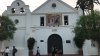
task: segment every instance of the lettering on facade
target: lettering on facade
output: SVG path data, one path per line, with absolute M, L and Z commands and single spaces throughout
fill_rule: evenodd
M 52 29 L 52 32 L 57 32 L 57 29 Z

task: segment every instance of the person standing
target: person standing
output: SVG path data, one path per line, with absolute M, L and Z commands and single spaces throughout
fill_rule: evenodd
M 40 56 L 40 52 L 39 47 L 37 47 L 37 51 L 36 56 Z
M 16 47 L 14 45 L 12 51 L 12 56 L 16 56 L 15 55 L 17 51 Z
M 62 56 L 62 50 L 60 48 L 58 51 L 58 56 Z
M 56 56 L 57 52 L 57 50 L 55 46 L 52 51 L 52 56 Z
M 10 52 L 9 47 L 5 47 L 7 48 L 4 50 L 4 56 L 8 56 L 8 55 Z

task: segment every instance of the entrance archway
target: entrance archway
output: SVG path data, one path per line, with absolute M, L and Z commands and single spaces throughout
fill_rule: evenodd
M 62 39 L 59 35 L 55 34 L 53 34 L 49 36 L 48 41 L 48 45 L 47 43 L 48 47 L 48 53 L 51 53 L 52 51 L 52 47 L 56 47 L 58 50 L 62 50 L 62 54 L 63 52 L 63 51 Z

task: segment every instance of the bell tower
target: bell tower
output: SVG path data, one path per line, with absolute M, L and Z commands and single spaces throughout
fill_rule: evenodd
M 30 12 L 29 7 L 29 5 L 27 5 L 21 0 L 16 0 L 12 2 L 11 6 L 7 6 L 7 12 L 5 13 L 10 14 L 25 14 L 29 12 Z

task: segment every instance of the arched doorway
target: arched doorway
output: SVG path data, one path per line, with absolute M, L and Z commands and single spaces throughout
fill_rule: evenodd
M 52 51 L 52 47 L 56 47 L 58 50 L 62 50 L 62 54 L 63 52 L 63 51 L 62 39 L 59 35 L 55 34 L 53 34 L 49 36 L 48 41 L 48 45 L 47 43 L 48 47 L 48 53 L 51 53 Z

